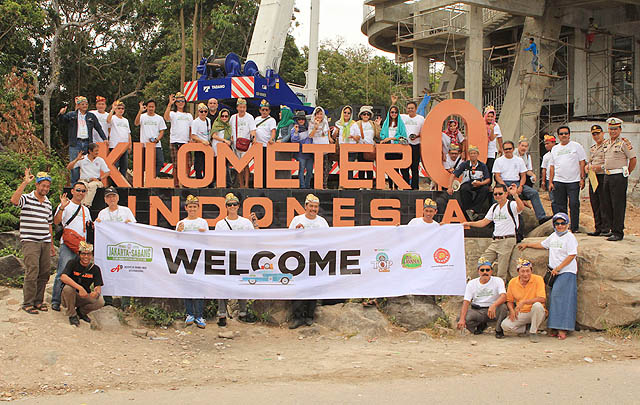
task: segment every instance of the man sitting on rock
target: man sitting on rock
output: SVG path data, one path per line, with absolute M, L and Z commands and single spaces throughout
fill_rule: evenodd
M 69 318 L 70 325 L 79 326 L 79 318 L 90 324 L 91 320 L 87 314 L 104 306 L 104 300 L 101 295 L 101 288 L 103 284 L 100 268 L 93 263 L 93 245 L 87 243 L 82 241 L 79 246 L 79 258 L 70 261 L 67 265 L 60 278 L 63 284 L 62 295 L 62 304 L 66 309 L 66 313 Z M 91 291 L 92 284 L 94 289 Z
M 463 302 L 457 327 L 461 330 L 466 327 L 471 332 L 475 335 L 481 334 L 487 326 L 487 322 L 496 319 L 496 338 L 501 339 L 505 337 L 501 325 L 502 321 L 506 318 L 507 314 L 506 299 L 506 292 L 504 282 L 501 278 L 492 276 L 492 263 L 483 257 L 478 260 L 478 271 L 479 277 L 468 282 L 466 288 Z
M 537 343 L 539 340 L 537 333 L 538 328 L 546 318 L 546 311 L 544 306 L 546 299 L 545 283 L 542 277 L 532 273 L 532 263 L 528 260 L 520 258 L 518 261 L 518 276 L 512 279 L 509 283 L 507 291 L 507 304 L 509 311 L 508 318 L 504 319 L 501 326 L 504 331 L 516 333 L 520 334 L 525 332 L 527 324 L 530 324 L 530 339 L 532 343 Z

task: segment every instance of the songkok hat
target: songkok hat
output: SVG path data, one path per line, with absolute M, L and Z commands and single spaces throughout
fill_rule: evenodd
M 203 103 L 199 103 L 198 106 L 198 111 L 202 111 L 204 110 L 208 111 L 208 106 Z
M 177 92 L 176 94 L 175 92 L 175 98 L 178 99 L 178 98 L 185 99 L 185 95 L 181 92 Z
M 361 107 L 359 111 L 358 116 L 360 116 L 364 113 L 368 113 L 371 115 L 373 115 L 373 111 L 372 106 L 361 106 Z
M 517 263 L 517 267 L 518 269 L 522 267 L 532 267 L 532 263 L 528 259 L 520 258 L 519 258 Z
M 46 180 L 50 182 L 52 182 L 52 179 L 50 175 L 46 172 L 38 172 L 36 176 L 36 184 L 41 183 L 39 182 L 44 181 Z
M 544 135 L 544 139 L 545 143 L 546 141 L 557 142 L 556 137 L 553 135 L 546 134 L 548 135 Z
M 243 98 L 238 98 L 236 104 L 239 105 L 246 105 L 247 103 L 245 99 Z
M 599 125 L 592 125 L 590 130 L 592 135 L 593 134 L 603 132 L 602 127 Z
M 105 189 L 104 194 L 105 197 L 109 195 L 118 195 L 118 193 L 115 187 L 110 186 Z
M 477 268 L 479 268 L 483 266 L 487 266 L 492 267 L 492 262 L 491 262 L 483 256 L 479 258 L 477 264 Z
M 309 203 L 318 203 L 318 205 L 320 201 L 318 197 L 313 194 L 308 194 L 305 199 L 305 205 Z
M 93 245 L 86 242 L 86 241 L 82 241 L 79 243 L 78 252 L 81 253 L 89 253 L 93 252 Z
M 96 96 L 96 102 L 102 102 L 100 101 L 106 102 L 106 98 L 102 96 Z
M 186 201 L 186 205 L 193 204 L 199 204 L 199 200 L 198 197 L 194 196 L 190 194 L 190 195 L 187 196 Z
M 451 144 L 449 150 L 452 151 L 458 151 L 459 153 L 460 149 L 459 145 L 453 144 Z
M 485 115 L 489 113 L 489 112 L 493 112 L 495 115 L 495 107 L 493 105 L 489 105 L 485 107 L 484 112 Z
M 124 106 L 124 103 L 121 101 L 120 100 L 116 100 L 114 103 L 115 106 Z
M 231 202 L 231 201 L 235 201 L 239 203 L 239 200 L 233 193 L 229 193 L 225 195 L 225 204 Z
M 261 100 L 260 104 L 260 108 L 267 107 L 265 108 L 270 108 L 270 106 L 269 102 L 265 99 Z
M 87 98 L 83 96 L 78 96 L 76 97 L 75 98 L 75 104 L 86 103 L 88 102 Z
M 518 145 L 519 145 L 524 142 L 530 143 L 529 142 L 528 138 L 524 137 L 526 136 L 520 136 L 518 143 Z
M 429 198 L 428 198 L 424 200 L 423 207 L 426 208 L 432 208 L 437 209 L 437 203 L 433 200 Z
M 606 120 L 607 124 L 611 127 L 615 127 L 620 126 L 624 123 L 623 122 L 621 119 L 614 117 L 612 117 Z
M 469 145 L 468 152 L 475 151 L 479 153 L 479 149 L 478 146 L 473 145 Z

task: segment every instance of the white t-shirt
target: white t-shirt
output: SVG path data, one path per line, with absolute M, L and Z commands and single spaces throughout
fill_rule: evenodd
M 418 217 L 410 220 L 410 221 L 407 226 L 414 226 L 435 228 L 439 227 L 439 223 L 435 221 L 433 221 L 430 223 L 425 222 L 422 217 Z
M 514 156 L 510 159 L 506 158 L 506 156 L 501 156 L 495 160 L 494 165 L 492 171 L 494 174 L 499 173 L 503 181 L 520 181 L 520 174 L 528 171 L 521 157 Z
M 209 131 L 210 125 L 207 119 L 203 120 L 196 118 L 191 123 L 191 134 L 196 136 L 201 139 L 205 141 L 209 141 Z
M 352 144 L 359 143 L 354 140 L 348 136 L 344 134 L 344 132 L 345 126 L 339 125 L 341 124 L 336 123 L 336 127 L 338 130 L 338 141 L 341 145 L 343 143 Z M 358 127 L 357 126 L 356 122 L 352 123 L 350 129 L 350 134 L 348 135 L 351 135 L 354 127 Z M 358 134 L 356 135 L 360 136 L 359 131 L 358 129 Z
M 86 122 L 86 114 L 83 114 L 78 111 L 77 114 L 77 139 L 87 139 L 89 138 L 88 129 Z
M 371 121 L 366 122 L 362 122 L 362 134 L 360 131 L 360 126 L 356 123 L 352 125 L 350 131 L 352 136 L 361 136 L 359 143 L 368 144 L 374 144 L 374 138 L 375 132 L 374 127 Z M 364 134 L 364 137 L 361 135 Z
M 551 151 L 551 159 L 550 166 L 554 166 L 554 176 L 553 181 L 565 183 L 579 182 L 581 178 L 579 161 L 586 161 L 586 154 L 583 147 L 578 143 L 574 141 L 570 141 L 567 145 L 558 144 L 553 147 Z
M 140 118 L 140 143 L 148 143 L 151 139 L 158 138 L 160 131 L 167 129 L 166 123 L 161 115 L 155 114 L 152 116 L 148 115 L 148 113 L 143 113 Z M 157 142 L 155 147 L 161 148 L 162 146 L 161 142 Z
M 193 116 L 189 113 L 184 112 L 170 111 L 170 121 L 171 125 L 170 132 L 170 143 L 177 143 L 184 144 L 189 142 L 190 126 L 193 120 Z
M 108 130 L 109 126 L 107 122 L 108 112 L 100 113 L 96 110 L 89 111 L 94 114 L 97 118 L 100 125 L 105 135 L 108 135 Z M 100 136 L 98 132 L 93 128 L 93 143 L 104 142 L 104 140 Z
M 543 241 L 541 242 L 542 246 L 549 250 L 549 265 L 553 268 L 557 267 L 568 255 L 577 255 L 577 251 L 578 243 L 574 235 L 570 232 L 568 232 L 562 236 L 559 236 L 554 232 Z M 577 262 L 575 257 L 570 263 L 559 271 L 559 274 L 566 273 L 570 273 L 577 274 Z
M 484 218 L 494 222 L 494 229 L 493 236 L 508 236 L 516 234 L 516 224 L 519 224 L 517 205 L 515 201 L 509 201 L 502 207 L 498 204 L 494 204 L 495 208 L 491 207 Z M 508 210 L 508 205 L 510 205 L 514 217 L 513 221 Z
M 298 224 L 303 224 L 304 229 L 319 228 L 329 228 L 327 221 L 322 217 L 318 215 L 312 220 L 306 217 L 306 214 L 302 214 L 293 218 L 293 219 L 289 226 L 289 229 L 296 229 Z
M 260 143 L 264 146 L 267 146 L 269 141 L 271 138 L 272 130 L 276 130 L 277 126 L 276 120 L 272 117 L 267 117 L 265 122 L 264 122 L 258 126 L 259 123 L 266 119 L 259 116 L 255 118 L 256 136 L 256 141 Z
M 80 235 L 86 238 L 86 231 L 84 223 L 92 220 L 91 215 L 89 210 L 87 206 L 82 206 L 82 209 L 78 211 L 78 213 L 70 224 L 66 225 L 67 221 L 72 217 L 78 208 L 79 206 L 71 201 L 69 203 L 62 213 L 62 217 L 61 224 L 66 228 L 72 229 Z M 61 238 L 61 243 L 64 243 L 64 237 Z M 55 214 L 56 216 L 60 208 L 59 206 Z M 84 212 L 84 222 L 83 219 L 83 210 Z
M 249 139 L 251 135 L 250 132 L 256 130 L 255 121 L 254 117 L 250 113 L 246 113 L 242 118 L 237 114 L 232 115 L 230 118 L 230 124 L 231 126 L 233 143 L 235 144 L 236 138 L 245 138 Z
M 176 226 L 176 231 L 181 222 L 184 224 L 184 232 L 198 232 L 202 229 L 209 230 L 207 221 L 202 218 L 188 219 L 186 218 L 178 222 Z
M 447 155 L 450 149 L 451 143 L 451 138 L 444 131 L 442 134 L 442 145 L 443 155 Z M 461 131 L 458 131 L 457 138 L 458 141 L 461 145 L 464 140 L 464 136 Z
M 445 170 L 454 169 L 458 167 L 463 161 L 461 157 L 462 156 L 458 156 L 455 161 L 451 159 L 451 157 L 448 153 L 444 162 L 444 166 Z
M 115 148 L 118 144 L 123 143 L 129 143 L 130 130 L 129 121 L 125 118 L 119 118 L 113 114 L 110 125 L 109 142 L 109 148 L 111 149 Z
M 420 137 L 413 140 L 410 139 L 409 135 L 413 134 L 416 135 L 420 135 L 421 129 L 424 123 L 425 118 L 420 115 L 416 114 L 416 116 L 412 118 L 407 114 L 400 114 L 400 116 L 404 122 L 408 139 L 409 144 L 416 145 L 420 144 Z
M 501 294 L 506 294 L 504 282 L 500 277 L 491 276 L 489 281 L 485 284 L 480 283 L 480 278 L 473 279 L 468 282 L 465 290 L 464 299 L 465 301 L 469 301 L 475 305 L 486 308 L 490 307 L 494 302 L 498 300 Z
M 211 140 L 211 144 L 214 151 L 214 156 L 217 156 L 217 145 L 223 142 L 216 140 L 216 139 L 212 137 Z M 225 131 L 224 130 L 220 130 L 217 134 L 217 136 L 224 140 L 225 135 Z
M 327 122 L 323 120 L 314 134 L 313 139 L 313 144 L 330 144 L 328 135 L 329 131 L 329 127 Z M 309 124 L 309 134 L 316 124 L 315 121 L 311 121 Z
M 87 180 L 91 178 L 100 178 L 100 172 L 107 173 L 110 171 L 103 158 L 97 157 L 92 161 L 85 155 L 83 159 L 77 162 L 74 166 L 74 168 L 80 168 L 80 179 Z
M 255 229 L 252 222 L 248 219 L 241 216 L 240 215 L 237 219 L 233 220 L 229 219 L 228 217 L 217 222 L 215 229 L 216 231 L 247 230 L 253 230 Z
M 532 164 L 531 155 L 527 153 L 526 156 L 522 156 L 520 155 L 516 152 L 515 154 L 514 152 L 514 156 L 520 157 L 523 161 L 527 170 L 533 171 Z
M 546 180 L 548 181 L 550 177 L 550 169 L 551 153 L 549 150 L 543 157 L 543 159 L 541 165 L 541 169 L 546 169 Z
M 128 207 L 122 206 L 118 206 L 116 210 L 112 211 L 107 207 L 100 211 L 98 215 L 98 219 L 103 222 L 124 222 L 128 220 L 133 223 L 137 222 L 132 212 Z
M 502 135 L 501 130 L 497 122 L 494 128 L 494 133 L 496 137 L 493 141 L 489 140 L 488 143 L 488 158 L 495 158 L 498 150 L 497 147 L 497 140 L 498 138 L 502 138 Z

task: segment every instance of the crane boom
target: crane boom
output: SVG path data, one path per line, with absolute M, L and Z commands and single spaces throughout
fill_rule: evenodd
M 257 65 L 262 75 L 265 75 L 267 69 L 273 69 L 277 74 L 281 59 L 294 8 L 294 0 L 261 0 L 247 57 L 247 60 L 253 60 Z

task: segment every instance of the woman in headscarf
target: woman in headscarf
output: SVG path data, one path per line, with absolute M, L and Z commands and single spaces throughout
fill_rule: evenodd
M 454 119 L 450 119 L 448 122 L 446 131 L 442 133 L 442 159 L 444 163 L 451 147 L 452 146 L 458 146 L 461 153 L 462 160 L 466 160 L 466 156 L 465 139 L 464 134 L 460 130 L 458 121 Z
M 224 143 L 233 149 L 232 142 L 232 131 L 230 123 L 230 118 L 231 114 L 229 110 L 225 108 L 218 112 L 218 114 L 211 127 L 210 135 L 212 148 L 214 152 L 214 159 L 213 166 L 215 172 L 215 159 L 217 156 L 217 145 L 220 143 Z M 231 182 L 231 176 L 230 178 L 231 171 L 227 161 L 227 182 Z M 215 182 L 215 175 L 214 180 Z
M 549 250 L 549 258 L 548 267 L 554 280 L 549 299 L 549 316 L 547 324 L 551 331 L 549 336 L 564 340 L 567 336 L 567 332 L 575 330 L 575 326 L 577 307 L 577 272 L 578 268 L 576 259 L 578 243 L 576 238 L 569 230 L 569 218 L 567 214 L 561 212 L 554 215 L 552 221 L 555 232 L 541 242 L 529 243 L 523 243 L 518 246 L 520 250 L 528 248 L 543 249 Z
M 496 121 L 496 112 L 494 106 L 487 106 L 484 111 L 484 118 L 487 130 L 488 140 L 488 148 L 487 167 L 490 173 L 492 173 L 492 168 L 498 153 L 503 154 L 502 145 L 502 135 L 500 127 Z
M 313 142 L 313 138 L 309 137 L 309 125 L 304 111 L 298 111 L 295 116 L 296 123 L 291 133 L 291 142 L 298 143 L 300 144 L 300 151 L 294 156 L 299 163 L 299 169 L 298 173 L 299 183 L 299 189 L 311 188 L 311 179 L 313 172 L 313 166 L 314 158 L 312 153 L 302 153 L 302 146 L 305 144 L 309 144 Z
M 313 144 L 326 144 L 333 143 L 333 140 L 329 136 L 329 126 L 327 118 L 322 107 L 318 106 L 313 110 L 311 121 L 309 124 L 309 135 L 313 140 Z M 325 153 L 323 156 L 323 189 L 326 189 L 330 170 L 331 168 L 331 163 L 329 158 L 329 154 Z
M 398 117 L 400 117 L 399 108 L 393 104 L 388 111 L 380 133 L 381 144 L 389 143 L 400 144 L 408 144 L 408 138 L 403 120 Z M 386 153 L 386 160 L 401 160 L 402 156 L 402 153 Z M 387 180 L 390 189 L 397 189 L 398 187 L 389 177 Z M 400 170 L 402 172 L 406 170 L 408 173 L 408 168 Z
M 338 145 L 343 143 L 354 144 L 359 142 L 360 136 L 351 134 L 351 128 L 355 122 L 351 117 L 353 110 L 351 106 L 347 105 L 342 108 L 340 120 L 336 122 L 334 129 L 333 137 Z M 356 160 L 355 154 L 350 154 L 347 160 L 352 162 Z M 348 177 L 349 179 L 353 179 L 353 172 L 349 172 Z
M 356 124 L 351 126 L 351 135 L 360 136 L 359 143 L 370 144 L 374 145 L 380 141 L 380 130 L 379 123 L 371 120 L 373 116 L 373 111 L 371 106 L 361 106 L 359 113 L 359 120 Z M 371 155 L 360 153 L 358 155 L 358 161 L 368 161 L 370 162 L 375 160 L 375 152 Z M 362 179 L 369 179 L 373 180 L 373 171 L 364 171 Z

